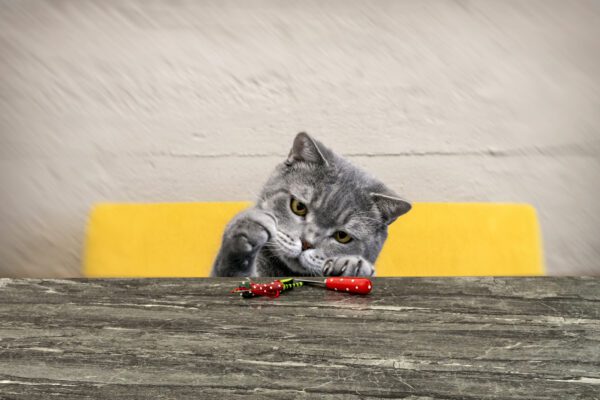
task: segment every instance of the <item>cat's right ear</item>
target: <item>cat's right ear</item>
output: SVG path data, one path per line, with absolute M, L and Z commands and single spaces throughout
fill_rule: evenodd
M 285 163 L 288 166 L 298 161 L 303 161 L 309 163 L 315 163 L 327 166 L 330 164 L 328 162 L 316 141 L 311 138 L 306 132 L 300 132 L 296 136 L 291 150 Z
M 379 193 L 371 193 L 372 198 L 374 201 L 375 205 L 379 211 L 384 222 L 388 225 L 395 221 L 399 217 L 405 214 L 411 210 L 412 206 L 409 202 L 392 195 Z

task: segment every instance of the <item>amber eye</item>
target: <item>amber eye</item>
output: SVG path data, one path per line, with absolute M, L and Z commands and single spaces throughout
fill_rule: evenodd
M 305 216 L 307 214 L 308 210 L 305 204 L 302 203 L 295 199 L 292 199 L 291 202 L 290 206 L 292 211 L 297 215 L 301 216 Z
M 336 233 L 335 231 L 334 237 L 337 241 L 344 244 L 349 243 L 352 239 L 352 237 L 345 232 L 341 231 L 337 231 Z

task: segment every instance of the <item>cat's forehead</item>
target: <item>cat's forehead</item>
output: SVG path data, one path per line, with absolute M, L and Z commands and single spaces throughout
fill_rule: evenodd
M 358 188 L 352 188 L 336 185 L 332 185 L 325 187 L 320 187 L 300 185 L 296 185 L 290 189 L 291 194 L 299 200 L 306 203 L 311 211 L 311 215 L 322 225 L 341 225 L 345 224 L 355 217 L 361 215 L 368 215 L 371 206 L 363 192 Z
M 330 182 L 325 184 L 292 183 L 289 188 L 290 193 L 299 200 L 310 204 L 314 207 L 321 208 L 338 208 L 335 206 L 349 206 L 360 207 L 366 205 L 366 197 L 364 191 L 359 187 L 354 187 L 341 183 Z
M 312 205 L 313 200 L 317 194 L 317 190 L 314 186 L 302 184 L 294 184 L 296 185 L 291 185 L 290 190 L 291 194 L 296 198 L 301 201 L 305 203 L 311 203 Z
M 323 218 L 339 221 L 344 220 L 352 213 L 368 213 L 372 207 L 372 202 L 369 187 L 373 185 L 372 178 L 356 167 L 346 162 L 337 161 L 336 165 L 326 171 L 309 167 L 294 169 L 287 177 L 287 185 L 291 194 L 300 200 L 309 204 L 314 211 L 318 211 Z

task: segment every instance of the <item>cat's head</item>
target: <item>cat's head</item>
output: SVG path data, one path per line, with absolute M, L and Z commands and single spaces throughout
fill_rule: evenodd
M 271 212 L 277 217 L 279 234 L 268 245 L 272 253 L 283 261 L 294 273 L 320 275 L 324 261 L 329 258 L 347 255 L 359 255 L 374 263 L 387 236 L 387 226 L 411 209 L 411 205 L 397 196 L 382 183 L 339 156 L 305 133 L 298 133 L 287 159 L 277 167 L 264 187 L 257 205 L 260 208 Z

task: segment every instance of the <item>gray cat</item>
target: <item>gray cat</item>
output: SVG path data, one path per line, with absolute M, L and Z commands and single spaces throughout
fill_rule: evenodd
M 411 204 L 400 199 L 382 183 L 334 153 L 305 133 L 299 133 L 296 137 L 287 160 L 278 166 L 264 187 L 256 205 L 236 215 L 225 229 L 221 248 L 213 265 L 212 276 L 371 276 L 375 274 L 374 264 L 387 236 L 387 226 L 411 209 Z

